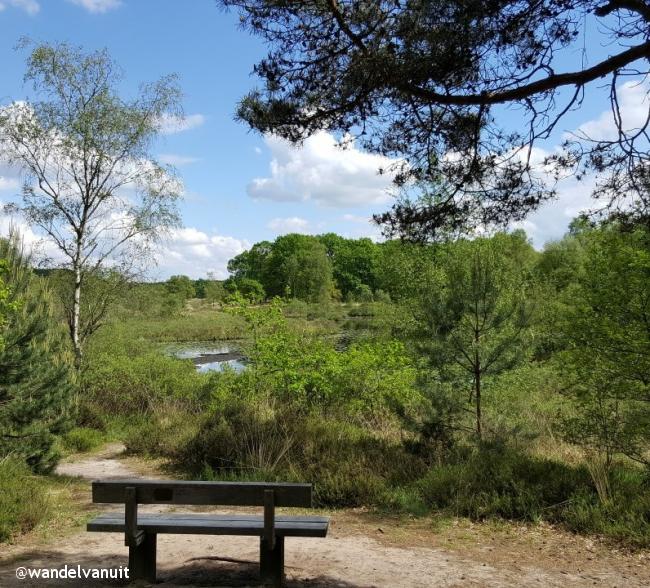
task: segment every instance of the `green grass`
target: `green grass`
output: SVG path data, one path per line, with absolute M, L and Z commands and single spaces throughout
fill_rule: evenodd
M 132 338 L 155 342 L 198 341 L 213 341 L 239 339 L 247 337 L 246 325 L 242 318 L 225 312 L 208 309 L 203 309 L 181 316 L 162 318 L 134 318 L 125 320 L 120 324 L 120 328 L 126 330 Z
M 10 541 L 18 535 L 30 531 L 43 522 L 52 514 L 51 504 L 43 477 L 34 475 L 23 462 L 6 458 L 0 461 L 0 543 Z
M 88 452 L 97 448 L 105 442 L 105 434 L 101 431 L 86 427 L 77 427 L 63 435 L 62 440 L 63 447 L 70 452 Z

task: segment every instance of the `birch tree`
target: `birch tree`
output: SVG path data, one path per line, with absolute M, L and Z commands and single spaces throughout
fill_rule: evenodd
M 122 77 L 121 71 L 105 50 L 89 52 L 66 43 L 34 45 L 27 61 L 25 82 L 33 87 L 36 100 L 16 101 L 0 110 L 0 158 L 21 169 L 24 175 L 22 195 L 13 205 L 31 225 L 39 228 L 56 247 L 72 279 L 69 328 L 78 368 L 81 364 L 85 334 L 94 331 L 83 327 L 82 300 L 85 280 L 94 273 L 110 270 L 128 274 L 142 268 L 151 257 L 152 246 L 166 230 L 178 223 L 177 203 L 182 189 L 172 168 L 160 165 L 151 155 L 152 145 L 165 118 L 183 116 L 180 107 L 181 94 L 175 75 L 164 77 L 153 83 L 140 86 L 134 98 L 122 98 L 118 91 Z

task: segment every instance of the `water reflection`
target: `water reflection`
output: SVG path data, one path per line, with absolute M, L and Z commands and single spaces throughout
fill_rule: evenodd
M 181 359 L 191 359 L 199 372 L 222 371 L 227 367 L 237 372 L 241 371 L 246 368 L 245 358 L 235 343 L 227 342 L 219 344 L 208 343 L 204 344 L 190 343 L 192 344 L 179 344 L 168 347 L 167 352 L 172 355 Z

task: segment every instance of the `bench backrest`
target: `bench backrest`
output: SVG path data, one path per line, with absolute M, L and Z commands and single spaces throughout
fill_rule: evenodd
M 248 482 L 214 482 L 126 479 L 103 481 L 92 481 L 92 498 L 94 503 L 126 503 L 129 499 L 126 488 L 135 489 L 135 501 L 139 504 L 218 505 L 249 506 L 265 506 L 265 491 L 272 490 L 274 507 L 312 507 L 312 484 Z

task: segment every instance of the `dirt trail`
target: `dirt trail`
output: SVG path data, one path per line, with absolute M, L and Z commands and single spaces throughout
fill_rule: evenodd
M 118 459 L 124 454 L 125 446 L 120 443 L 112 443 L 105 446 L 101 451 L 83 459 L 74 458 L 65 460 L 58 465 L 55 471 L 56 474 L 60 475 L 90 479 L 133 478 L 137 478 L 141 477 L 141 473 L 132 467 L 122 459 Z
M 545 526 L 529 527 L 473 525 L 461 522 L 443 529 L 436 529 L 430 519 L 381 518 L 364 512 L 344 511 L 333 513 L 331 532 L 326 539 L 286 539 L 287 588 L 445 587 L 476 586 L 501 588 L 528 586 L 552 587 L 583 586 L 633 587 L 650 586 L 650 552 L 624 553 L 587 538 L 576 537 Z M 158 538 L 158 572 L 160 586 L 253 586 L 257 581 L 258 542 L 251 537 L 173 536 L 163 535 Z M 116 568 L 127 565 L 127 552 L 121 535 L 79 532 L 51 543 L 12 547 L 0 559 L 0 587 L 122 585 L 124 581 L 54 580 L 18 580 L 15 575 L 17 566 L 32 568 L 58 568 L 65 565 L 89 568 Z M 88 479 L 151 476 L 154 472 L 120 456 L 123 448 L 115 443 L 94 456 L 59 465 L 60 474 L 81 476 Z M 249 561 L 243 564 L 228 563 L 224 558 Z

